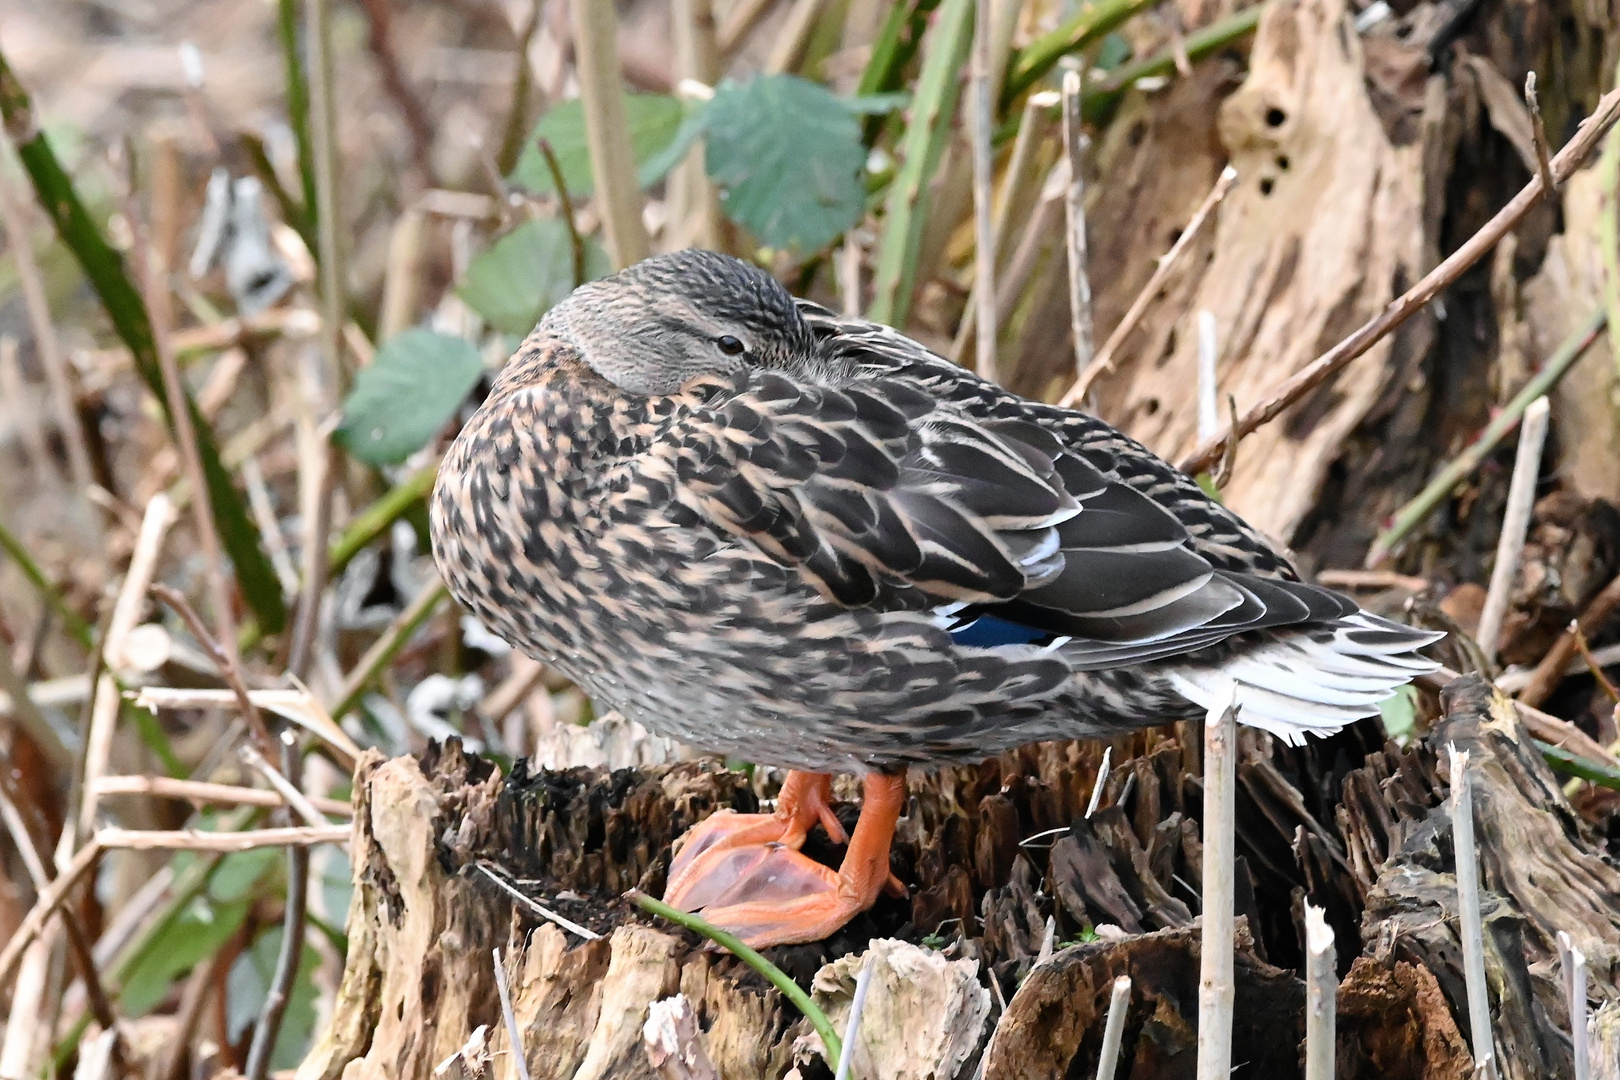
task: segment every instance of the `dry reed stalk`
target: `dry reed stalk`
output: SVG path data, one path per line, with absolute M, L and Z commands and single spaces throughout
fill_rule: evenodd
M 297 785 L 289 774 L 275 768 L 251 745 L 243 745 L 239 750 L 239 754 L 248 766 L 259 772 L 281 798 L 281 802 L 312 826 L 325 826 L 330 824 L 323 813 Z M 284 745 L 291 736 L 291 732 L 283 731 L 281 740 Z
M 1574 1072 L 1574 1080 L 1589 1080 L 1591 1073 L 1588 1020 L 1586 955 L 1575 947 L 1569 934 L 1564 931 L 1558 931 L 1556 938 L 1568 1003 Z
M 240 665 L 234 653 L 212 638 L 184 596 L 172 587 L 159 583 L 151 586 L 150 592 L 161 600 L 179 616 L 219 668 L 224 680 L 235 696 L 239 709 L 255 740 L 265 747 L 273 746 L 273 742 L 259 710 L 250 695 Z
M 1204 734 L 1204 790 L 1202 896 L 1197 1067 L 1197 1080 L 1228 1080 L 1231 1067 L 1233 1010 L 1235 999 L 1235 853 L 1236 683 L 1230 683 L 1206 714 Z
M 404 210 L 395 221 L 390 231 L 377 330 L 378 342 L 385 342 L 415 323 L 421 295 L 426 216 L 422 210 L 412 207 Z
M 793 7 L 776 37 L 764 67 L 765 74 L 788 74 L 794 72 L 803 61 L 811 36 L 826 5 L 826 0 L 794 0 Z
M 842 314 L 848 318 L 859 318 L 862 310 L 862 252 L 860 242 L 853 229 L 846 236 L 839 250 L 838 260 L 839 272 L 839 284 Z
M 737 0 L 730 9 L 718 35 L 718 46 L 723 66 L 728 65 L 736 51 L 740 49 L 759 22 L 768 14 L 776 0 Z
M 1062 85 L 1062 128 L 1064 149 L 1069 161 L 1069 180 L 1065 189 L 1066 243 L 1072 340 L 1075 354 L 1077 380 L 1090 367 L 1094 354 L 1092 296 L 1089 278 L 1085 206 L 1084 160 L 1088 142 L 1083 130 L 1081 80 L 1078 72 L 1070 71 L 1064 74 Z
M 307 846 L 294 844 L 287 848 L 287 881 L 281 939 L 276 966 L 254 1029 L 245 1072 L 246 1080 L 267 1080 L 271 1058 L 291 996 L 303 952 L 306 929 L 310 854 Z M 324 821 L 304 797 L 298 786 L 302 781 L 302 758 L 296 735 L 285 730 L 280 736 L 281 768 L 279 772 L 262 760 L 250 761 L 281 792 L 298 812 L 324 825 Z
M 1112 984 L 1109 1008 L 1106 1019 L 1096 1080 L 1113 1080 L 1116 1072 L 1130 1000 L 1132 981 L 1128 976 L 1119 976 Z
M 990 0 L 976 0 L 971 60 L 970 136 L 972 140 L 972 178 L 975 239 L 976 354 L 975 371 L 980 378 L 997 382 L 997 331 L 998 321 L 993 223 L 993 122 L 991 78 L 991 21 Z
M 1273 419 L 1392 332 L 1464 274 L 1525 217 L 1545 193 L 1538 173 L 1500 211 L 1442 262 L 1378 314 L 1305 367 L 1275 387 L 1262 401 L 1242 416 L 1238 425 L 1200 446 L 1177 466 L 1190 475 L 1205 471 L 1219 459 L 1233 435 L 1241 437 Z M 1620 87 L 1606 93 L 1595 109 L 1550 163 L 1554 183 L 1567 178 L 1585 162 L 1620 115 Z
M 1454 838 L 1455 868 L 1460 916 L 1459 934 L 1463 953 L 1470 1040 L 1477 1075 L 1489 1080 L 1495 1077 L 1494 1048 L 1485 969 L 1477 852 L 1475 844 L 1470 775 L 1468 771 L 1469 754 L 1452 745 L 1448 747 L 1451 785 L 1450 807 Z
M 231 805 L 247 805 L 271 808 L 280 808 L 288 805 L 288 800 L 278 791 L 244 787 L 236 785 L 187 780 L 163 776 L 135 775 L 115 775 L 98 778 L 95 785 L 98 796 L 121 795 L 138 795 L 189 801 L 198 804 Z M 348 802 L 316 796 L 306 796 L 311 805 L 321 814 L 352 816 L 354 807 Z
M 1540 397 L 1527 408 L 1521 427 L 1513 472 L 1493 569 L 1476 636 L 1480 648 L 1488 659 L 1495 661 L 1501 629 L 1508 607 L 1533 508 L 1544 443 L 1548 428 L 1550 406 L 1547 397 Z
M 616 270 L 645 259 L 651 250 L 641 214 L 641 199 L 636 177 L 637 173 L 625 117 L 617 43 L 617 19 L 613 5 L 595 0 L 569 0 L 575 35 L 575 54 L 590 158 L 595 187 L 594 201 L 602 221 L 608 252 Z
M 1062 397 L 1060 404 L 1066 407 L 1072 406 L 1083 400 L 1090 387 L 1098 376 L 1112 369 L 1115 355 L 1124 342 L 1140 323 L 1152 302 L 1156 299 L 1182 255 L 1200 233 L 1209 219 L 1236 182 L 1237 172 L 1230 166 L 1225 166 L 1215 184 L 1166 254 L 1160 258 L 1150 278 L 1133 300 L 1120 322 L 1110 334 L 1084 374 Z
M 1324 910 L 1308 903 L 1305 916 L 1307 956 L 1306 969 L 1307 994 L 1306 1015 L 1305 1080 L 1333 1080 L 1335 1072 L 1336 1036 L 1336 993 L 1338 984 L 1334 934 L 1326 922 Z
M 496 947 L 493 951 L 494 974 L 501 1006 L 503 1019 L 511 1047 L 511 1054 L 515 1071 L 520 1080 L 532 1080 L 523 1045 L 521 1033 L 515 1014 L 509 986 L 500 948 Z
M 347 844 L 351 831 L 349 824 L 320 826 L 280 827 L 234 832 L 204 832 L 193 830 L 136 830 L 113 827 L 102 828 L 94 836 L 101 849 L 154 850 L 179 850 L 232 853 L 271 847 L 304 846 L 329 843 Z
M 722 218 L 717 190 L 707 176 L 703 146 L 700 140 L 670 176 L 668 201 L 671 224 L 682 223 L 694 247 L 721 250 Z M 672 15 L 678 72 L 681 77 L 712 88 L 722 75 L 713 0 L 672 0 Z M 666 237 L 676 230 L 666 227 Z
M 1553 175 L 1550 160 L 1550 150 L 1537 92 L 1537 74 L 1532 70 L 1526 76 L 1524 92 L 1525 100 L 1532 122 L 1532 133 L 1537 162 L 1537 168 L 1544 190 L 1550 193 L 1557 193 L 1559 186 Z
M 255 456 L 249 455 L 243 462 L 240 470 L 247 492 L 250 511 L 264 541 L 267 553 L 286 597 L 295 598 L 299 589 L 298 575 L 274 510 L 262 471 Z

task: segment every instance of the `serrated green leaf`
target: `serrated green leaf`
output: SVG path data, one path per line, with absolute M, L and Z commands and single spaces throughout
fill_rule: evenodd
M 866 156 L 856 112 L 850 103 L 817 84 L 793 75 L 762 76 L 746 84 L 722 83 L 705 113 L 707 174 L 721 187 L 722 205 L 728 216 L 751 231 L 764 245 L 807 253 L 820 250 L 862 217 L 867 196 L 860 175 Z
M 527 335 L 546 312 L 575 288 L 571 237 L 564 222 L 556 219 L 538 219 L 520 225 L 472 260 L 457 291 L 463 300 L 499 331 L 520 337 Z M 586 238 L 586 280 L 602 277 L 611 271 L 610 262 L 600 244 Z
M 452 417 L 482 372 L 482 361 L 476 349 L 465 340 L 424 330 L 407 330 L 386 342 L 372 363 L 358 373 L 353 390 L 344 403 L 344 419 L 336 434 L 340 442 L 356 457 L 371 464 L 396 464 L 424 445 Z
M 126 979 L 120 998 L 122 1010 L 127 1016 L 138 1017 L 162 1003 L 175 979 L 215 953 L 240 927 L 247 914 L 251 902 L 244 900 L 221 904 L 200 896 L 165 927 Z
M 543 138 L 549 141 L 570 195 L 578 199 L 590 195 L 594 188 L 586 137 L 582 102 L 577 98 L 560 103 L 545 113 L 530 136 L 508 180 L 524 190 L 537 195 L 555 194 L 555 183 L 537 143 Z M 625 115 L 634 156 L 639 165 L 652 159 L 675 139 L 686 113 L 682 101 L 669 95 L 628 94 L 624 96 Z M 639 180 L 644 186 L 658 181 L 669 166 L 652 176 L 642 172 Z
M 227 1033 L 233 1041 L 242 1038 L 253 1026 L 262 1010 L 274 974 L 284 930 L 281 925 L 273 925 L 262 932 L 250 947 L 237 957 L 227 977 Z M 318 991 L 312 979 L 320 957 L 307 946 L 302 952 L 269 1066 L 276 1070 L 296 1068 L 303 1059 L 312 1037 Z

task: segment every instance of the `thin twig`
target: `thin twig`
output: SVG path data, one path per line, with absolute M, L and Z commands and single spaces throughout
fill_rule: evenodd
M 859 1032 L 859 1026 L 877 957 L 869 947 L 857 978 L 850 1009 L 842 1039 L 843 1050 L 838 1059 L 835 1080 L 849 1080 L 853 1063 L 855 1041 Z
M 482 872 L 494 884 L 537 915 L 586 940 L 599 940 L 601 935 L 566 918 L 518 890 L 481 861 L 474 864 L 475 868 Z
M 1567 631 L 1573 636 L 1576 647 L 1588 671 L 1613 704 L 1620 704 L 1620 691 L 1603 671 L 1603 665 L 1591 649 L 1584 633 L 1581 629 L 1578 620 L 1572 620 Z
M 514 1066 L 519 1080 L 532 1080 L 512 1002 L 511 994 L 500 948 L 496 947 L 493 952 L 494 975 L 511 1049 Z
M 352 827 L 344 825 L 280 827 L 230 832 L 210 832 L 194 830 L 135 830 L 106 826 L 95 833 L 95 842 L 104 849 L 155 850 L 179 850 L 232 853 L 271 847 L 302 846 L 321 844 L 348 844 Z
M 103 850 L 102 845 L 93 839 L 80 849 L 45 890 L 40 892 L 33 906 L 9 937 L 0 953 L 0 987 L 9 983 L 24 952 L 43 929 L 52 913 L 61 905 L 80 882 L 95 867 Z
M 336 703 L 329 712 L 333 718 L 340 719 L 355 708 L 373 681 L 408 641 L 410 637 L 448 595 L 448 590 L 441 580 L 435 578 L 434 582 L 422 590 L 406 609 L 402 611 L 363 656 L 346 678 Z
M 836 1062 L 842 1058 L 842 1043 L 825 1014 L 798 984 L 755 950 L 746 945 L 736 936 L 716 927 L 694 914 L 680 911 L 633 888 L 624 895 L 643 910 L 700 934 L 733 954 L 765 978 L 809 1020 L 823 1043 L 825 1061 Z
M 282 799 L 283 803 L 308 824 L 314 826 L 325 826 L 330 824 L 324 815 L 298 786 L 291 777 L 273 766 L 251 745 L 244 745 L 239 748 L 239 753 L 245 763 L 260 773 Z M 281 736 L 284 749 L 282 758 L 286 757 L 285 744 L 294 737 L 290 731 L 284 731 Z
M 1236 683 L 1231 681 L 1217 696 L 1206 716 L 1204 735 L 1204 790 L 1201 939 L 1197 1066 L 1197 1080 L 1228 1080 L 1231 1067 L 1233 1009 L 1235 1000 L 1235 845 Z
M 1471 473 L 1519 423 L 1531 402 L 1549 393 L 1602 334 L 1607 323 L 1606 313 L 1599 309 L 1585 325 L 1567 338 L 1518 394 L 1502 409 L 1457 458 L 1446 465 L 1421 492 L 1392 515 L 1388 526 L 1375 539 L 1365 559 L 1367 569 L 1376 568 L 1386 560 L 1398 544 L 1443 503 L 1454 489 Z
M 1494 1065 L 1494 1045 L 1485 970 L 1477 854 L 1475 840 L 1468 750 L 1459 751 L 1452 743 L 1448 746 L 1451 786 L 1450 809 L 1452 820 L 1462 948 L 1471 1046 L 1475 1061 L 1476 1074 L 1489 1080 L 1497 1074 Z
M 1092 816 L 1098 807 L 1108 777 L 1111 760 L 1112 746 L 1108 745 L 1104 749 L 1102 757 L 1084 816 L 1088 821 Z
M 593 202 L 602 221 L 608 249 L 615 270 L 645 259 L 651 250 L 642 217 L 636 169 L 625 116 L 617 41 L 617 19 L 613 4 L 590 0 L 569 0 L 575 39 L 576 69 L 584 111 L 587 141 L 594 182 Z
M 266 1080 L 273 1052 L 292 993 L 303 951 L 306 926 L 310 853 L 306 845 L 289 845 L 287 852 L 287 878 L 282 937 L 275 969 L 253 1033 L 245 1073 L 246 1080 Z M 295 733 L 285 730 L 280 737 L 281 769 L 279 774 L 261 759 L 255 764 L 299 811 L 324 822 L 298 791 L 302 776 L 302 755 Z
M 1550 160 L 1550 150 L 1537 92 L 1537 75 L 1532 69 L 1526 76 L 1524 95 L 1532 123 L 1532 130 L 1538 170 L 1544 191 L 1555 193 L 1559 190 L 1559 186 L 1553 175 Z
M 744 43 L 753 30 L 774 5 L 775 0 L 738 0 L 730 9 L 718 35 L 718 45 L 723 65 L 729 62 L 732 56 Z
M 540 138 L 537 145 L 552 177 L 558 200 L 560 213 L 569 233 L 572 259 L 573 283 L 576 288 L 586 281 L 586 245 L 577 225 L 573 200 L 570 194 L 559 162 L 549 139 Z
M 286 597 L 296 597 L 299 587 L 297 571 L 285 542 L 280 523 L 277 519 L 261 469 L 255 456 L 249 455 L 242 463 L 241 472 L 248 495 L 249 507 L 265 543 L 266 550 Z
M 793 6 L 777 32 L 764 66 L 765 74 L 792 74 L 802 63 L 821 14 L 826 5 L 826 0 L 794 0 Z
M 1529 682 L 1517 698 L 1521 704 L 1533 707 L 1541 705 L 1562 680 L 1565 668 L 1575 656 L 1578 648 L 1574 635 L 1566 631 L 1554 644 L 1534 669 Z M 1576 627 L 1584 633 L 1594 633 L 1620 605 L 1620 575 L 1616 575 L 1590 602 L 1578 618 Z
M 140 795 L 189 801 L 196 804 L 243 805 L 277 808 L 289 805 L 288 800 L 278 791 L 160 776 L 138 775 L 101 776 L 95 783 L 97 794 L 103 797 L 111 795 Z M 347 802 L 316 796 L 304 796 L 320 814 L 353 816 L 353 806 Z M 327 824 L 324 820 L 312 823 Z
M 1537 174 L 1494 216 L 1454 252 L 1381 312 L 1290 378 L 1280 384 L 1242 418 L 1239 426 L 1204 444 L 1178 465 L 1182 471 L 1194 476 L 1218 460 L 1226 441 L 1234 434 L 1241 436 L 1269 422 L 1400 326 L 1463 275 L 1524 218 L 1544 194 L 1542 178 Z M 1620 87 L 1607 92 L 1593 112 L 1551 162 L 1551 173 L 1555 181 L 1569 176 L 1584 163 L 1620 115 Z
M 530 0 L 530 14 L 516 38 L 514 51 L 517 69 L 499 151 L 496 158 L 497 167 L 502 174 L 509 174 L 519 159 L 530 123 L 529 102 L 532 93 L 534 71 L 529 59 L 530 48 L 542 24 L 546 0 Z
M 1063 396 L 1060 403 L 1068 408 L 1082 400 L 1097 377 L 1113 369 L 1114 357 L 1123 343 L 1140 323 L 1148 308 L 1159 295 L 1180 257 L 1195 239 L 1234 185 L 1239 174 L 1229 165 L 1224 167 L 1215 184 L 1165 255 L 1161 257 L 1149 279 L 1134 299 L 1119 323 L 1104 343 L 1084 375 Z
M 1081 78 L 1077 72 L 1067 71 L 1062 80 L 1062 125 L 1064 149 L 1069 161 L 1069 181 L 1065 190 L 1066 240 L 1071 325 L 1077 380 L 1090 368 L 1094 359 L 1092 296 L 1088 267 L 1088 253 L 1085 205 L 1084 161 L 1089 141 L 1083 131 Z
M 1569 933 L 1559 930 L 1556 937 L 1567 998 L 1571 1033 L 1574 1080 L 1589 1080 L 1591 1071 L 1588 1031 L 1587 978 L 1586 957 L 1582 951 L 1574 946 Z
M 367 14 L 369 26 L 368 44 L 380 72 L 385 90 L 401 114 L 410 137 L 411 158 L 430 187 L 438 186 L 432 163 L 432 151 L 435 125 L 426 107 L 407 79 L 391 42 L 391 18 L 389 0 L 361 0 L 361 5 Z
M 1116 977 L 1112 984 L 1109 1009 L 1106 1018 L 1097 1074 L 1097 1080 L 1113 1080 L 1116 1073 L 1131 996 L 1132 981 L 1128 975 Z
M 261 747 L 272 747 L 274 743 L 258 708 L 252 700 L 239 666 L 233 654 L 227 653 L 219 641 L 213 639 L 182 593 L 163 583 L 154 583 L 149 590 L 176 613 L 219 667 L 221 674 L 232 691 L 255 739 Z
M 169 338 L 171 306 L 169 289 L 153 262 L 132 196 L 126 200 L 126 215 L 136 239 L 131 252 L 149 316 L 154 347 L 185 473 L 193 493 L 193 511 L 204 560 L 206 584 L 213 613 L 216 638 L 231 663 L 236 663 L 236 624 L 231 605 L 222 546 L 201 460 L 194 416 Z
M 977 322 L 975 372 L 980 378 L 993 382 L 997 381 L 998 306 L 995 286 L 996 270 L 993 207 L 994 170 L 992 90 L 989 81 L 991 77 L 991 16 L 989 0 L 978 0 L 975 5 L 975 19 L 971 58 L 971 99 L 970 124 L 975 245 L 974 290 Z
M 1495 661 L 1502 623 L 1505 617 L 1531 517 L 1548 421 L 1550 406 L 1546 397 L 1539 397 L 1527 408 L 1521 429 L 1504 517 L 1489 587 L 1479 621 L 1476 639 L 1486 658 Z
M 103 1030 L 116 1030 L 117 1018 L 99 974 L 89 938 L 76 912 L 69 906 L 61 911 L 63 925 L 69 948 L 84 985 L 92 1014 Z M 53 877 L 52 868 L 42 857 L 16 803 L 6 789 L 13 786 L 10 777 L 11 762 L 6 761 L 6 779 L 0 782 L 0 815 L 32 881 L 36 894 L 42 895 L 49 886 Z
M 1334 933 L 1326 922 L 1324 909 L 1307 903 L 1305 916 L 1307 956 L 1306 972 L 1307 986 L 1306 1023 L 1305 1080 L 1334 1080 L 1336 1047 L 1336 1007 L 1337 975 Z

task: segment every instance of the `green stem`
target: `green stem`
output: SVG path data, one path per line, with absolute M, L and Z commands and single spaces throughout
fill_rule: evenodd
M 914 4 L 895 3 L 872 46 L 870 58 L 855 92 L 857 97 L 875 95 L 895 91 L 902 87 L 904 70 L 917 53 L 927 28 L 930 14 L 938 7 L 940 0 L 915 0 Z M 888 119 L 888 115 L 871 115 L 864 122 L 863 140 L 868 147 L 874 144 Z
M 424 589 L 384 632 L 361 659 L 346 679 L 338 702 L 329 713 L 335 719 L 339 719 L 354 709 L 379 674 L 393 659 L 449 593 L 442 580 L 436 579 L 432 585 Z
M 1536 374 L 1458 457 L 1446 465 L 1420 493 L 1396 512 L 1387 528 L 1376 537 L 1364 564 L 1373 568 L 1383 563 L 1397 545 L 1434 512 L 1518 424 L 1529 404 L 1550 391 L 1603 332 L 1608 321 L 1607 312 L 1599 309 L 1584 327 L 1566 339 Z
M 1095 3 L 1084 6 L 1064 24 L 1032 42 L 1016 56 L 1010 65 L 1000 98 L 1000 109 L 1006 112 L 1017 98 L 1047 74 L 1063 56 L 1083 48 L 1104 36 L 1135 15 L 1157 6 L 1158 0 L 1099 0 Z
M 17 537 L 0 524 L 0 548 L 15 561 L 24 575 L 37 590 L 46 604 L 61 618 L 65 627 L 79 643 L 87 649 L 92 647 L 93 635 L 89 624 L 68 606 L 43 570 Z
M 317 199 L 312 146 L 309 123 L 309 89 L 299 48 L 298 33 L 299 22 L 298 0 L 278 0 L 278 31 L 284 58 L 287 114 L 294 134 L 303 199 L 302 220 L 309 231 L 305 238 L 312 254 L 318 250 L 313 236 Z
M 436 476 L 437 465 L 420 470 L 392 488 L 354 517 L 337 541 L 331 546 L 329 556 L 329 574 L 334 578 L 340 574 L 356 554 L 388 529 L 416 503 L 422 501 L 431 492 Z
M 1174 50 L 1167 47 L 1149 57 L 1120 67 L 1098 86 L 1087 90 L 1083 110 L 1089 121 L 1140 79 L 1171 74 L 1176 70 Z M 1184 42 L 1189 62 L 1195 62 L 1223 49 L 1254 31 L 1266 6 L 1262 4 L 1244 10 L 1187 35 Z
M 1620 768 L 1577 755 L 1563 748 L 1537 740 L 1533 740 L 1543 757 L 1555 770 L 1620 792 Z
M 733 935 L 712 925 L 696 915 L 678 910 L 633 888 L 625 895 L 644 910 L 700 934 L 731 952 L 770 982 L 809 1020 L 823 1041 L 829 1063 L 835 1069 L 842 1056 L 842 1043 L 825 1014 L 802 988 L 766 958 Z

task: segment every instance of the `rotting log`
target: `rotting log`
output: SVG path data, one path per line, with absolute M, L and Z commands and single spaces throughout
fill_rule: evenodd
M 628 887 L 660 893 L 673 840 L 716 808 L 758 809 L 759 795 L 748 776 L 696 761 L 648 770 L 499 771 L 449 742 L 418 759 L 366 756 L 357 771 L 350 948 L 334 1014 L 298 1080 L 424 1080 L 447 1061 L 443 1076 L 515 1076 L 493 982 L 492 949 L 505 955 L 523 1049 L 533 1078 L 656 1077 L 641 1036 L 651 1003 L 682 993 L 691 1004 L 702 1048 L 722 1078 L 828 1078 L 810 1027 L 759 975 L 686 932 L 650 921 L 620 899 Z M 1494 1014 L 1504 1078 L 1570 1074 L 1567 1016 L 1552 938 L 1562 928 L 1592 957 L 1593 1046 L 1620 1039 L 1620 876 L 1569 804 L 1510 709 L 1477 679 L 1460 679 L 1444 692 L 1446 716 L 1425 739 L 1403 749 L 1383 742 L 1372 722 L 1298 749 L 1245 731 L 1238 771 L 1238 912 L 1245 920 L 1239 959 L 1237 1059 L 1269 1065 L 1266 1075 L 1299 1076 L 1301 921 L 1306 900 L 1326 908 L 1342 944 L 1338 1076 L 1448 1080 L 1470 1074 L 1444 775 L 1438 754 L 1449 740 L 1471 751 Z M 1134 983 L 1122 1057 L 1133 1080 L 1192 1076 L 1201 847 L 1198 731 L 1179 726 L 1118 739 L 1097 812 L 1084 817 L 1102 746 L 1043 743 L 980 765 L 914 778 L 892 865 L 911 895 L 882 901 L 828 942 L 768 950 L 771 960 L 822 1000 L 837 1020 L 869 943 L 897 977 L 876 980 L 861 1040 L 875 1076 L 936 1077 L 1000 1077 L 1090 1075 L 1114 976 L 1129 973 Z M 585 942 L 518 903 L 476 868 L 482 863 L 555 912 L 604 936 Z M 805 851 L 833 865 L 841 853 L 817 831 Z M 1049 920 L 1059 948 L 1038 964 Z

